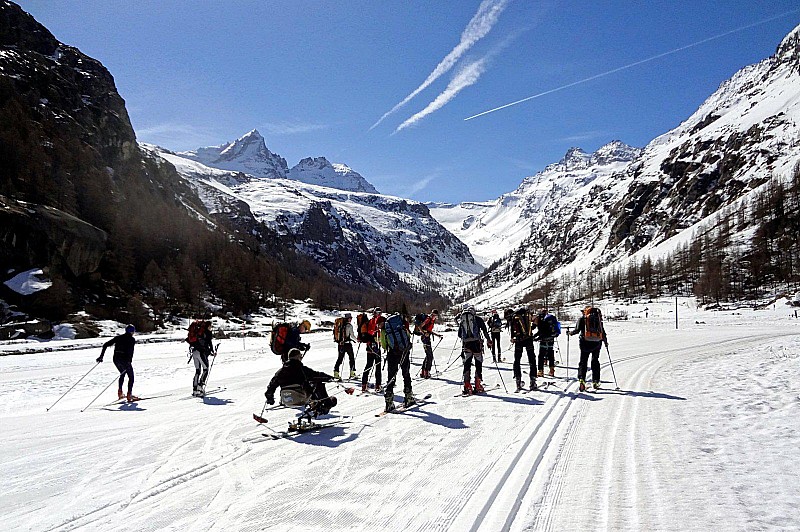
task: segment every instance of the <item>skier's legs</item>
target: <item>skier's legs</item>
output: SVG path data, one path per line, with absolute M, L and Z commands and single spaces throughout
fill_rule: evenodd
M 513 375 L 516 380 L 520 380 L 522 375 L 521 370 L 521 360 L 523 349 L 523 342 L 514 342 L 514 352 Z
M 352 344 L 349 342 L 345 342 L 345 352 L 348 354 L 351 372 L 355 372 L 356 370 L 355 356 Z
M 474 353 L 475 371 L 475 375 L 476 379 L 483 380 L 482 371 L 483 353 Z
M 423 362 L 422 369 L 429 372 L 432 366 L 433 360 L 433 353 L 431 345 L 429 340 L 427 343 L 423 339 L 423 346 L 425 353 L 425 357 Z
M 127 372 L 127 367 L 124 361 L 118 359 L 114 359 L 113 362 L 120 375 L 118 383 L 118 390 L 121 392 L 123 388 L 124 378 Z
M 412 391 L 412 382 L 410 370 L 410 353 L 406 353 L 402 358 L 400 365 L 402 372 L 404 383 L 404 392 L 408 393 Z
M 502 350 L 501 348 L 500 337 L 500 332 L 492 332 L 491 335 L 492 343 L 491 341 L 491 345 L 493 360 L 496 356 L 499 360 Z
M 536 368 L 536 358 L 535 349 L 532 339 L 527 339 L 524 344 L 526 350 L 531 374 L 535 376 Z
M 200 382 L 200 377 L 202 369 L 202 361 L 199 350 L 193 348 L 191 352 L 195 368 L 195 373 L 193 379 L 193 389 L 196 390 L 198 389 Z
M 540 341 L 539 345 L 538 370 L 541 372 L 544 368 L 545 362 L 548 356 L 547 343 L 546 341 Z
M 592 358 L 591 366 L 592 368 L 592 379 L 595 383 L 600 381 L 600 366 L 599 357 L 601 349 L 601 342 L 596 342 L 597 345 L 591 350 Z
M 400 357 L 391 350 L 387 356 L 387 369 L 388 373 L 387 378 L 387 384 L 385 388 L 385 396 L 389 398 L 393 397 L 393 391 L 400 361 Z
M 554 340 L 549 340 L 546 342 L 542 342 L 542 346 L 546 348 L 546 361 L 550 368 L 555 368 L 554 344 Z
M 463 376 L 462 381 L 466 383 L 471 382 L 471 369 L 473 354 L 471 350 L 464 348 L 462 353 L 463 365 Z
M 586 377 L 588 360 L 590 353 L 589 349 L 583 345 L 581 341 L 580 352 L 581 350 L 580 357 L 578 368 L 578 379 L 585 381 Z
M 344 344 L 339 344 L 338 347 L 338 355 L 334 368 L 334 372 L 339 372 L 342 363 L 344 358 L 345 354 Z
M 204 351 L 200 353 L 201 361 L 203 371 L 199 382 L 200 386 L 205 386 L 206 381 L 208 376 L 209 368 L 209 363 L 208 359 L 209 353 Z

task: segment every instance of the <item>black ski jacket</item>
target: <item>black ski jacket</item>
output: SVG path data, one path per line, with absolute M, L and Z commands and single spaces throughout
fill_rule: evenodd
M 329 375 L 312 369 L 303 365 L 301 361 L 297 359 L 289 359 L 276 373 L 271 380 L 265 393 L 269 396 L 273 396 L 278 387 L 282 387 L 290 385 L 301 385 L 307 394 L 311 395 L 315 387 L 318 383 L 331 382 L 334 378 Z
M 127 333 L 117 336 L 108 341 L 103 345 L 100 357 L 102 358 L 107 348 L 113 345 L 114 347 L 114 353 L 113 357 L 114 361 L 126 362 L 128 363 L 132 362 L 134 352 L 134 348 L 136 341 L 132 334 Z

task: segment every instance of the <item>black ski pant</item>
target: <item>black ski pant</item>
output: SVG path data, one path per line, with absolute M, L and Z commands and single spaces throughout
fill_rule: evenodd
M 208 375 L 209 366 L 208 357 L 208 353 L 204 350 L 193 348 L 192 351 L 192 355 L 196 371 L 193 380 L 193 386 L 194 390 L 197 390 L 204 386 Z
M 520 339 L 515 340 L 514 345 L 514 354 L 513 373 L 515 380 L 520 381 L 522 380 L 521 361 L 523 347 L 526 351 L 531 374 L 531 379 L 535 379 L 536 357 L 532 338 L 528 338 L 524 340 Z
M 592 357 L 591 365 L 592 373 L 592 382 L 600 382 L 600 365 L 599 358 L 602 342 L 598 341 L 597 342 L 587 341 L 581 337 L 579 344 L 581 354 L 578 369 L 578 376 L 579 380 L 586 380 L 587 367 L 588 363 L 588 359 L 591 354 Z
M 474 359 L 475 371 L 475 378 L 482 380 L 483 345 L 481 340 L 463 342 L 462 358 L 464 363 L 463 372 L 463 382 L 466 383 L 471 381 L 471 367 Z
M 546 361 L 550 368 L 555 368 L 554 343 L 554 339 L 549 339 L 547 340 L 541 340 L 539 344 L 538 370 L 543 372 L 545 363 Z
M 491 334 L 491 348 L 493 360 L 499 359 L 502 351 L 501 344 L 500 335 L 500 331 L 493 331 L 489 334 Z
M 410 361 L 409 350 L 395 349 L 391 349 L 387 355 L 387 384 L 385 390 L 385 397 L 389 398 L 393 398 L 393 392 L 398 370 L 401 370 L 404 383 L 404 393 L 408 393 L 412 392 L 412 386 L 410 370 Z
M 366 349 L 367 359 L 362 376 L 362 387 L 366 387 L 368 384 L 370 374 L 373 369 L 375 370 L 375 380 L 376 388 L 380 387 L 381 383 L 381 358 L 378 344 L 374 342 L 367 343 Z
M 349 362 L 351 371 L 356 371 L 355 361 L 355 357 L 353 349 L 351 342 L 345 342 L 338 345 L 338 357 L 334 369 L 335 373 L 339 371 L 341 366 L 344 359 L 346 353 L 349 357 Z
M 125 376 L 128 375 L 128 386 L 127 390 L 129 395 L 131 396 L 134 382 L 134 373 L 131 360 L 119 359 L 115 357 L 113 361 L 117 369 L 120 373 L 118 384 L 118 390 L 122 392 Z
M 317 382 L 313 384 L 313 390 L 311 396 L 311 400 L 314 401 L 313 410 L 319 414 L 324 415 L 328 413 L 337 403 L 336 399 L 329 397 L 324 382 Z
M 433 364 L 433 352 L 431 344 L 431 336 L 426 337 L 424 335 L 421 340 L 425 354 L 421 370 L 425 371 L 430 372 Z

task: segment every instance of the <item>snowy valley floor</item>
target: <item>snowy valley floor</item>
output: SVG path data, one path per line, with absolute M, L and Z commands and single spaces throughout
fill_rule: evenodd
M 800 321 L 787 318 L 788 312 L 697 313 L 676 330 L 666 310 L 661 317 L 608 323 L 611 352 L 620 391 L 616 391 L 606 352 L 602 353 L 604 389 L 595 394 L 578 393 L 575 371 L 558 367 L 556 385 L 531 394 L 513 394 L 510 351 L 499 368 L 509 392 L 499 386 L 485 396 L 459 398 L 460 363 L 435 380 L 414 380 L 415 395 L 433 394 L 429 403 L 404 414 L 374 417 L 383 405 L 382 397 L 339 395 L 338 413 L 353 417 L 347 424 L 283 440 L 270 440 L 261 434 L 284 428 L 293 411 L 267 408 L 268 426 L 257 426 L 251 415 L 262 410 L 266 385 L 279 364 L 262 339 L 223 339 L 205 400 L 189 397 L 193 370 L 186 363 L 185 342 L 142 344 L 136 347 L 136 394 L 152 398 L 132 405 L 108 405 L 115 397 L 114 385 L 89 410 L 79 412 L 116 374 L 108 359 L 49 412 L 44 410 L 93 366 L 99 348 L 0 357 L 0 530 L 399 530 L 800 530 L 798 479 L 800 472 L 800 445 L 797 428 L 800 411 Z M 309 335 L 313 347 L 303 362 L 316 369 L 331 373 L 336 352 L 327 332 Z M 435 353 L 438 369 L 444 369 L 456 337 L 449 332 Z M 487 365 L 483 380 L 500 384 L 498 370 Z M 570 339 L 569 365 L 578 365 L 577 340 Z M 418 374 L 422 350 L 417 345 L 411 375 Z M 567 341 L 560 337 L 560 361 L 566 366 Z M 357 365 L 362 368 L 365 357 L 362 348 Z

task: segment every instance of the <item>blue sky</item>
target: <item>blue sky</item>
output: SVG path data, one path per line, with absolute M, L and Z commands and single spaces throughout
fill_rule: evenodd
M 795 0 L 593 1 L 474 0 L 408 1 L 351 0 L 211 1 L 197 0 L 75 1 L 29 0 L 18 2 L 60 40 L 103 62 L 114 76 L 140 140 L 178 151 L 227 142 L 256 127 L 265 137 L 268 147 L 294 165 L 303 157 L 320 156 L 349 165 L 385 193 L 426 201 L 488 200 L 517 187 L 521 179 L 560 159 L 571 145 L 591 151 L 614 139 L 641 147 L 687 118 L 721 83 L 740 68 L 770 56 L 783 37 L 800 22 L 800 7 Z M 509 103 L 565 86 L 792 11 L 787 15 L 470 120 L 464 119 Z M 387 114 L 419 88 L 419 93 L 391 114 Z

